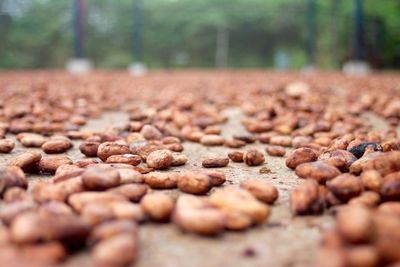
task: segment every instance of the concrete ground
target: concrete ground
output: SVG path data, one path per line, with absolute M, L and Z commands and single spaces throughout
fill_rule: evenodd
M 227 180 L 226 184 L 238 184 L 242 181 L 249 178 L 256 178 L 268 181 L 277 187 L 280 195 L 278 200 L 272 207 L 272 215 L 266 223 L 243 232 L 227 232 L 220 236 L 214 238 L 204 237 L 182 232 L 172 224 L 147 223 L 140 226 L 140 246 L 139 259 L 135 266 L 140 267 L 149 267 L 153 266 L 172 267 L 178 266 L 192 267 L 253 266 L 285 267 L 294 266 L 311 266 L 316 253 L 320 237 L 320 229 L 332 226 L 333 221 L 329 215 L 317 216 L 293 217 L 289 209 L 289 197 L 291 189 L 303 180 L 296 177 L 284 164 L 285 158 L 273 157 L 266 155 L 266 161 L 263 166 L 249 167 L 242 163 L 236 163 L 230 162 L 228 167 L 217 169 L 225 173 Z M 221 147 L 205 147 L 198 144 L 185 142 L 183 152 L 190 159 L 186 166 L 172 169 L 178 171 L 185 169 L 201 169 L 201 159 L 210 154 L 225 154 L 232 149 Z M 109 127 L 121 125 L 128 121 L 128 117 L 124 112 L 105 113 L 101 118 L 89 122 L 83 129 L 99 130 Z M 229 136 L 246 132 L 240 122 L 242 116 L 239 109 L 228 109 L 223 112 L 230 118 L 223 128 L 223 136 Z M 86 251 L 72 256 L 66 261 L 65 266 L 93 266 Z M 11 158 L 27 149 L 17 143 L 16 148 L 13 152 L 0 157 L 0 164 L 4 166 Z M 73 149 L 67 153 L 74 161 L 83 157 L 78 148 L 80 141 L 75 141 Z M 245 147 L 244 150 L 253 147 L 265 151 L 265 145 L 257 143 Z M 266 166 L 272 171 L 266 175 L 259 172 L 260 168 Z M 31 176 L 30 180 L 46 179 L 46 176 Z M 374 124 L 383 127 L 380 120 L 372 117 Z M 371 115 L 366 117 L 371 120 Z M 171 194 L 177 194 L 173 190 Z

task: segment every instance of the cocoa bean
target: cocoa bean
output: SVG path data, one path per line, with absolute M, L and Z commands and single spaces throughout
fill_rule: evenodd
M 163 193 L 154 192 L 156 193 L 151 193 L 144 196 L 140 203 L 144 211 L 152 220 L 159 221 L 168 221 L 170 217 L 174 207 L 174 203 L 171 197 Z
M 248 179 L 242 183 L 241 182 L 240 187 L 248 191 L 255 197 L 260 201 L 261 201 L 268 204 L 273 204 L 278 198 L 278 194 L 279 196 L 278 190 L 271 184 L 267 182 L 261 180 L 253 179 Z
M 294 169 L 301 164 L 315 161 L 317 159 L 317 155 L 316 154 L 312 149 L 308 148 L 298 148 L 290 153 L 287 158 L 286 161 L 286 166 L 292 169 Z
M 14 149 L 15 145 L 14 141 L 10 139 L 0 139 L 0 153 L 9 153 Z
M 148 167 L 156 169 L 165 169 L 171 166 L 172 164 L 173 158 L 172 153 L 168 150 L 157 150 L 152 152 L 147 156 L 146 161 Z
M 225 167 L 227 166 L 229 162 L 229 158 L 221 156 L 212 156 L 202 161 L 202 166 L 205 168 L 216 168 Z
M 265 159 L 264 155 L 259 151 L 255 149 L 251 149 L 247 151 L 246 151 L 243 156 L 243 161 L 249 166 L 256 166 L 260 165 L 264 163 Z

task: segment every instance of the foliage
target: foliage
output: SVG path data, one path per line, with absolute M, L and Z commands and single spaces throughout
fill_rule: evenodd
M 213 67 L 215 63 L 216 40 L 218 29 L 223 28 L 229 31 L 228 67 L 272 67 L 274 55 L 277 51 L 283 51 L 291 56 L 291 65 L 296 68 L 304 66 L 307 62 L 305 47 L 307 35 L 307 0 L 143 0 L 143 59 L 152 68 L 185 67 Z M 72 0 L 0 0 L 0 68 L 61 68 L 72 55 L 73 31 L 72 24 Z M 124 68 L 134 60 L 132 54 L 133 0 L 87 0 L 88 10 L 85 45 L 86 56 L 93 60 L 96 66 L 106 68 Z M 366 56 L 375 66 L 390 68 L 400 67 L 400 2 L 396 0 L 365 0 Z M 339 63 L 350 57 L 352 52 L 352 15 L 353 1 L 325 0 L 317 0 L 317 65 L 324 68 L 337 67 Z M 332 3 L 339 1 L 337 13 L 332 8 Z M 337 28 L 337 36 L 334 30 L 334 24 Z

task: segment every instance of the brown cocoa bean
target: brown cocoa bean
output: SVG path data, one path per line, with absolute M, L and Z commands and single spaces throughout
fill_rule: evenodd
M 72 207 L 79 213 L 81 212 L 84 207 L 85 206 L 91 203 L 104 204 L 108 204 L 114 202 L 119 202 L 128 200 L 123 196 L 122 195 L 109 192 L 79 192 L 81 193 L 76 193 L 69 196 L 68 200 L 68 204 Z
M 267 146 L 266 148 L 266 152 L 271 156 L 282 157 L 286 154 L 286 150 L 283 147 L 279 146 Z
M 182 144 L 178 143 L 175 143 L 171 144 L 167 144 L 163 145 L 163 148 L 167 149 L 174 152 L 182 152 L 184 149 Z
M 35 172 L 37 169 L 37 163 L 41 160 L 42 156 L 39 152 L 26 152 L 17 156 L 11 161 L 9 165 L 11 165 L 19 167 L 25 172 Z
M 351 243 L 355 243 L 366 242 L 370 240 L 372 236 L 373 226 L 372 215 L 370 211 L 364 207 L 360 206 L 347 206 L 340 209 L 336 215 L 336 224 L 338 231 L 343 238 L 347 241 Z
M 229 158 L 221 156 L 212 156 L 208 158 L 203 160 L 202 162 L 202 166 L 205 168 L 216 168 L 225 167 L 227 166 L 229 162 Z
M 86 141 L 82 143 L 81 143 L 79 147 L 80 152 L 86 156 L 87 157 L 96 157 L 97 155 L 98 147 L 100 146 L 100 142 L 90 141 Z
M 132 152 L 131 151 L 128 145 L 115 142 L 104 142 L 99 145 L 97 151 L 97 156 L 104 162 L 106 161 L 109 156 L 116 155 L 130 154 Z
M 46 242 L 48 243 L 41 244 L 27 245 L 23 245 L 18 247 L 18 251 L 19 257 L 25 258 L 32 262 L 37 262 L 44 263 L 55 264 L 61 261 L 67 257 L 67 252 L 65 248 L 61 243 L 57 242 Z
M 122 155 L 111 155 L 111 156 L 107 158 L 106 163 L 118 163 L 127 164 L 135 166 L 139 165 L 141 162 L 141 157 L 137 155 L 129 154 L 124 154 Z
M 137 224 L 133 221 L 127 220 L 119 220 L 117 221 L 111 221 L 102 223 L 94 228 L 89 238 L 89 242 L 92 244 L 98 243 L 100 241 L 106 240 L 120 234 L 124 234 L 131 237 L 136 238 L 138 237 L 138 228 Z
M 205 175 L 206 174 L 209 176 L 210 180 L 212 186 L 219 186 L 225 183 L 226 179 L 225 175 L 222 172 L 210 170 L 209 171 L 205 171 Z
M 377 193 L 373 191 L 364 191 L 360 196 L 353 198 L 349 201 L 349 204 L 352 205 L 361 205 L 363 206 L 372 208 L 377 206 L 379 204 L 380 200 L 380 195 Z
M 144 211 L 152 220 L 159 221 L 168 221 L 170 217 L 174 207 L 174 202 L 172 198 L 164 193 L 154 192 L 144 196 L 140 203 Z
M 264 163 L 265 159 L 264 155 L 259 151 L 255 149 L 251 149 L 247 151 L 246 151 L 243 156 L 243 161 L 249 166 L 256 166 L 260 165 Z
M 380 152 L 372 152 L 374 153 L 369 153 L 365 155 L 356 161 L 351 165 L 349 169 L 351 173 L 356 174 L 358 174 L 362 172 L 364 168 L 367 164 L 369 162 L 376 158 L 377 158 L 383 154 Z M 372 169 L 374 168 L 369 168 Z
M 92 250 L 91 254 L 97 266 L 126 266 L 131 264 L 137 260 L 138 254 L 138 240 L 134 237 L 130 235 L 119 234 L 99 242 Z
M 297 136 L 292 139 L 292 146 L 296 149 L 302 147 L 307 144 L 311 142 L 313 140 L 310 137 L 306 136 Z
M 66 201 L 69 195 L 80 192 L 84 191 L 84 186 L 81 177 L 75 177 L 55 184 L 40 182 L 36 183 L 32 189 L 32 196 L 35 201 L 41 203 L 46 202 L 50 200 L 62 201 Z
M 363 172 L 362 171 L 361 178 L 362 182 L 365 189 L 370 190 L 377 192 L 379 192 L 382 184 L 382 178 L 379 172 L 378 172 L 374 170 L 368 170 Z
M 188 171 L 188 172 L 181 173 L 178 178 L 177 187 L 183 192 L 193 194 L 204 194 L 208 192 L 211 188 L 212 186 L 210 177 L 205 173 L 199 172 Z
M 73 146 L 71 142 L 68 140 L 48 140 L 50 141 L 46 141 L 42 146 L 42 149 L 45 153 L 50 154 L 58 154 L 63 153 L 69 150 Z
M 244 125 L 247 131 L 253 133 L 262 133 L 270 131 L 272 129 L 272 125 L 271 122 L 267 121 L 251 121 L 244 124 Z
M 77 167 L 79 166 L 68 164 L 63 164 L 65 165 L 60 165 L 57 169 L 55 175 L 52 179 L 54 183 L 56 183 L 64 181 L 69 179 L 72 178 L 80 176 L 84 171 L 85 169 Z
M 173 152 L 172 155 L 173 158 L 172 163 L 171 165 L 174 166 L 181 166 L 186 164 L 188 160 L 187 156 L 186 156 L 183 154 L 177 152 Z
M 144 220 L 145 216 L 144 212 L 142 208 L 139 204 L 133 203 L 126 201 L 115 201 L 117 202 L 106 203 L 104 204 L 110 206 L 113 212 L 114 217 L 119 220 L 121 219 L 124 220 L 126 219 L 135 221 L 140 222 Z
M 240 187 L 248 191 L 255 197 L 260 201 L 261 201 L 268 204 L 273 204 L 278 198 L 279 194 L 277 189 L 271 184 L 267 182 L 261 180 L 253 179 L 248 179 L 246 180 L 240 184 Z
M 321 161 L 316 161 L 318 162 L 313 162 L 303 163 L 297 166 L 295 170 L 296 175 L 300 177 L 300 178 L 309 179 L 313 179 L 322 184 L 323 184 L 327 181 L 332 179 L 337 176 L 341 174 L 339 170 L 337 168 L 330 165 L 326 163 Z
M 144 178 L 142 174 L 134 169 L 121 168 L 119 169 L 115 169 L 119 172 L 120 178 L 120 183 L 123 184 L 138 183 L 142 183 L 144 182 Z
M 125 184 L 123 185 L 109 189 L 108 192 L 119 194 L 123 196 L 133 202 L 139 202 L 144 195 L 146 195 L 146 194 L 148 190 L 148 186 L 143 184 Z
M 320 194 L 319 188 L 318 187 L 318 183 L 314 180 L 307 180 L 301 184 L 295 187 L 291 193 L 290 202 L 292 214 L 293 213 L 297 215 L 318 214 L 322 212 L 324 208 L 324 203 L 323 198 Z
M 42 241 L 48 242 L 49 241 L 59 241 L 68 246 L 73 246 L 84 243 L 89 233 L 90 227 L 77 216 L 59 216 L 61 215 L 53 216 L 43 215 L 32 212 L 27 212 L 18 216 L 11 224 L 10 229 L 11 239 L 17 243 L 30 243 Z
M 249 144 L 253 143 L 257 140 L 255 136 L 251 134 L 243 134 L 239 135 L 234 135 L 233 138 L 244 142 L 247 144 Z
M 86 168 L 88 166 L 96 164 L 98 164 L 101 162 L 97 159 L 85 158 L 86 159 L 82 159 L 75 162 L 74 165 L 75 165 L 81 168 Z
M 206 133 L 204 133 L 200 131 L 192 131 L 194 132 L 189 132 L 186 134 L 184 134 L 185 138 L 190 141 L 193 142 L 200 142 L 201 138 L 206 135 L 204 134 Z
M 328 248 L 324 247 L 318 251 L 318 253 L 316 261 L 315 266 L 334 267 L 341 267 L 346 266 L 347 262 L 346 261 L 346 257 L 344 249 L 340 248 Z
M 383 153 L 367 162 L 365 164 L 362 169 L 365 170 L 370 170 L 372 169 L 377 171 L 383 176 L 384 176 L 390 173 L 400 171 L 400 151 L 392 151 L 384 153 Z
M 148 167 L 156 169 L 164 169 L 168 168 L 172 165 L 173 157 L 171 151 L 163 149 L 164 150 L 157 150 L 152 152 L 147 156 L 146 161 Z
M 269 141 L 270 144 L 273 145 L 281 146 L 286 147 L 291 147 L 292 145 L 292 138 L 289 136 L 272 136 Z
M 374 246 L 370 245 L 363 245 L 361 246 L 357 246 L 348 248 L 345 252 L 346 254 L 346 258 L 347 266 L 352 267 L 373 267 L 378 266 L 379 260 L 379 256 L 378 252 Z
M 381 183 L 380 193 L 383 199 L 386 200 L 395 201 L 399 201 L 400 199 L 400 171 L 398 172 L 394 172 L 387 175 L 382 179 L 382 185 Z
M 17 135 L 17 140 L 25 147 L 40 147 L 46 142 L 46 138 L 43 136 L 39 134 L 29 133 L 21 133 Z
M 218 135 L 211 134 L 207 134 L 200 138 L 200 143 L 205 146 L 220 146 L 224 144 L 225 140 L 222 136 Z
M 336 167 L 340 170 L 345 172 L 349 170 L 350 167 L 357 159 L 353 154 L 345 150 L 332 150 L 334 151 L 329 151 L 320 155 L 317 160 L 321 160 Z
M 140 133 L 145 139 L 150 140 L 160 140 L 162 137 L 162 133 L 155 127 L 151 125 L 144 125 L 141 129 Z
M 38 168 L 41 172 L 54 174 L 59 166 L 66 164 L 71 164 L 73 163 L 71 159 L 67 156 L 63 155 L 55 156 L 49 156 L 41 158 L 38 164 Z
M 207 126 L 204 130 L 204 133 L 209 134 L 213 134 L 217 135 L 221 134 L 222 131 L 220 126 L 216 125 L 209 125 L 211 126 Z
M 72 208 L 63 202 L 51 200 L 40 205 L 38 211 L 39 214 L 51 216 L 53 215 L 57 216 L 58 215 L 62 216 L 65 215 L 74 215 Z
M 223 213 L 218 209 L 212 206 L 209 201 L 205 198 L 189 195 L 180 195 L 177 201 L 175 209 L 173 215 L 173 220 L 174 224 L 178 226 L 182 230 L 199 234 L 206 235 L 215 235 L 219 234 L 224 230 L 226 219 Z
M 150 172 L 152 173 L 145 174 L 144 177 L 144 182 L 152 188 L 157 189 L 169 189 L 176 188 L 177 186 L 178 178 L 179 174 L 178 173 L 174 173 L 168 172 L 170 173 L 162 172 Z
M 181 141 L 178 137 L 172 136 L 166 136 L 168 137 L 164 137 L 162 140 L 162 143 L 165 144 L 170 144 L 181 143 Z
M 25 174 L 20 167 L 14 166 L 6 166 L 8 167 L 4 167 L 0 168 L 0 195 L 1 195 L 8 189 L 14 187 L 18 187 L 27 188 L 28 184 L 27 178 L 26 178 Z
M 327 182 L 327 186 L 330 191 L 338 198 L 343 201 L 346 202 L 352 198 L 358 196 L 363 191 L 363 187 L 362 182 L 360 178 L 352 175 L 350 174 L 341 174 L 332 179 Z
M 10 139 L 0 139 L 0 153 L 9 153 L 14 149 L 15 145 L 14 141 Z
M 113 210 L 109 206 L 101 204 L 93 203 L 84 206 L 82 210 L 80 215 L 83 220 L 92 226 L 95 226 L 104 222 L 109 221 L 114 219 L 114 214 Z
M 400 216 L 400 202 L 388 201 L 390 202 L 381 203 L 383 204 L 379 205 L 378 210 L 383 213 L 387 213 L 393 215 Z
M 96 165 L 85 170 L 82 174 L 82 181 L 84 186 L 89 190 L 102 190 L 118 186 L 121 180 L 118 171 L 114 169 L 110 168 L 96 168 Z
M 6 225 L 10 225 L 15 218 L 21 214 L 31 211 L 35 211 L 37 207 L 35 203 L 29 200 L 27 201 L 22 201 L 6 204 L 7 205 L 2 205 L 2 209 L 0 211 L 0 218 L 2 222 Z
M 233 151 L 228 153 L 228 157 L 234 162 L 243 162 L 243 159 L 244 153 L 240 151 Z
M 24 189 L 20 187 L 11 187 L 5 191 L 3 195 L 3 199 L 4 203 L 12 203 L 16 202 L 29 200 L 30 197 L 29 196 L 28 192 Z
M 292 169 L 294 169 L 301 164 L 315 161 L 317 159 L 317 155 L 316 154 L 312 149 L 308 148 L 300 148 L 293 150 L 288 156 L 286 160 L 286 166 Z
M 251 194 L 247 191 L 239 188 L 228 187 L 221 190 L 215 191 L 210 197 L 210 203 L 222 210 L 227 217 L 227 223 L 226 228 L 234 230 L 241 230 L 246 229 L 249 225 L 247 223 L 243 224 L 242 223 L 243 220 L 247 221 L 250 219 L 250 224 L 260 224 L 266 221 L 270 214 L 270 210 L 268 206 L 259 201 Z M 240 223 L 238 224 L 237 220 L 240 220 Z
M 381 259 L 384 262 L 399 262 L 400 260 L 399 249 L 400 251 L 400 222 L 398 216 L 386 213 L 382 213 L 378 212 L 373 217 L 375 227 L 374 244 L 377 249 Z
M 246 142 L 243 141 L 238 139 L 232 138 L 227 138 L 224 143 L 225 146 L 231 148 L 238 148 L 242 147 L 246 145 Z

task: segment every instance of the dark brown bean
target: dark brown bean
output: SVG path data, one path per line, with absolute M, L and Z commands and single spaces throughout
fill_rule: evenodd
M 298 148 L 290 153 L 287 158 L 286 161 L 286 166 L 292 169 L 294 169 L 301 164 L 304 163 L 315 161 L 317 159 L 317 155 L 316 154 L 312 149 L 308 148 Z
M 171 166 L 172 165 L 173 157 L 171 151 L 167 150 L 163 149 L 165 150 L 157 150 L 152 152 L 147 156 L 146 161 L 148 167 L 156 169 L 165 169 Z
M 37 169 L 37 163 L 41 160 L 42 156 L 39 152 L 25 152 L 15 157 L 10 163 L 10 165 L 17 166 L 21 168 L 25 172 L 35 172 Z
M 314 180 L 306 180 L 305 182 L 295 187 L 291 193 L 290 203 L 291 205 L 291 209 L 293 213 L 298 215 L 317 214 L 322 212 L 324 208 L 324 202 L 318 187 L 318 183 Z
M 135 166 L 139 165 L 141 162 L 141 157 L 137 155 L 129 154 L 124 154 L 120 155 L 112 155 L 107 158 L 106 163 L 120 163 L 127 164 Z
M 150 172 L 152 173 L 145 174 L 144 177 L 144 182 L 150 186 L 151 188 L 158 189 L 167 189 L 176 188 L 178 180 L 179 174 L 170 172 L 169 173 L 163 172 Z
M 234 162 L 243 162 L 243 159 L 244 153 L 240 151 L 233 151 L 228 153 L 228 157 Z
M 284 148 L 280 146 L 267 146 L 266 148 L 266 152 L 271 156 L 283 157 L 286 153 L 286 152 L 285 148 Z
M 68 156 L 64 155 L 60 155 L 58 156 L 49 156 L 41 158 L 38 164 L 38 168 L 41 172 L 54 174 L 59 166 L 66 164 L 72 164 L 72 161 Z
M 250 149 L 244 153 L 243 160 L 248 166 L 256 166 L 260 165 L 264 163 L 265 159 L 264 155 L 259 151 L 255 149 Z
M 360 178 L 350 174 L 342 174 L 338 176 L 337 176 L 331 180 L 328 181 L 327 184 L 328 189 L 338 198 L 343 201 L 346 202 L 352 198 L 357 196 L 362 192 L 363 188 L 362 182 Z
M 7 166 L 9 167 L 4 167 L 0 168 L 0 195 L 2 195 L 8 188 L 17 187 L 27 188 L 28 182 L 26 177 L 22 169 L 16 166 Z
M 313 179 L 319 182 L 319 183 L 323 184 L 328 180 L 332 179 L 337 176 L 341 174 L 340 172 L 337 168 L 330 165 L 326 163 L 321 161 L 316 161 L 318 162 L 313 162 L 305 163 L 298 165 L 295 170 L 296 175 L 297 175 L 302 178 L 309 179 Z
M 68 140 L 48 140 L 50 141 L 46 141 L 42 146 L 42 149 L 45 153 L 50 154 L 58 154 L 63 153 L 69 150 L 73 146 L 71 142 Z
M 205 168 L 216 168 L 225 167 L 227 166 L 229 162 L 229 158 L 225 157 L 222 157 L 216 156 L 214 157 L 210 157 L 202 161 L 202 166 Z
M 88 157 L 96 157 L 97 155 L 98 147 L 100 146 L 100 142 L 88 141 L 84 141 L 86 142 L 81 143 L 79 147 L 79 149 L 81 152 L 83 154 Z
M 98 146 L 97 153 L 97 155 L 104 163 L 110 155 L 119 155 L 128 154 L 132 153 L 128 145 L 115 142 L 104 142 Z
M 14 141 L 10 139 L 0 139 L 0 153 L 9 153 L 14 149 L 15 145 Z

